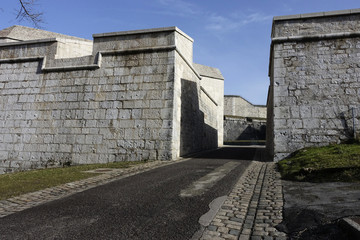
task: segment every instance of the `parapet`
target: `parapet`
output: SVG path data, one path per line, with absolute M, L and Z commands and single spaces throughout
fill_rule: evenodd
M 352 10 L 347 10 L 324 12 L 282 16 L 273 17 L 273 24 L 271 37 L 273 41 L 304 40 L 316 39 L 315 40 L 326 38 L 336 38 L 342 35 L 346 36 L 353 34 L 358 34 L 360 33 L 356 30 L 360 24 L 360 9 L 350 9 Z
M 24 61 L 44 59 L 41 69 L 45 71 L 71 70 L 88 69 L 95 69 L 101 67 L 101 59 L 102 55 L 111 55 L 124 54 L 134 52 L 144 52 L 176 50 L 187 63 L 192 67 L 193 53 L 193 39 L 176 27 L 160 28 L 141 30 L 116 32 L 96 34 L 93 35 L 93 41 L 31 28 L 19 26 L 14 26 L 0 31 L 0 61 L 5 62 Z M 24 36 L 20 33 L 23 32 Z
M 92 54 L 93 42 L 90 40 L 84 39 L 37 29 L 16 25 L 0 31 L 0 36 L 1 58 L 20 57 L 32 57 L 36 55 L 45 55 L 49 58 L 69 58 L 86 56 Z M 15 51 L 20 45 L 23 51 Z M 42 51 L 37 46 L 44 48 Z M 26 45 L 32 47 L 23 47 Z
M 167 48 L 171 46 L 177 47 L 178 49 L 184 56 L 187 61 L 192 62 L 193 56 L 193 39 L 176 27 L 168 27 L 164 28 L 159 28 L 139 30 L 114 32 L 109 33 L 95 34 L 93 35 L 94 41 L 93 55 L 103 51 L 124 51 L 131 50 L 129 51 L 144 50 L 150 51 L 153 50 L 158 50 L 162 48 Z
M 92 41 L 90 40 L 85 39 L 67 35 L 57 33 L 28 27 L 16 25 L 15 25 L 8 28 L 6 28 L 0 31 L 0 43 L 7 42 L 19 42 L 33 40 L 52 38 L 71 40 L 86 43 L 92 43 Z

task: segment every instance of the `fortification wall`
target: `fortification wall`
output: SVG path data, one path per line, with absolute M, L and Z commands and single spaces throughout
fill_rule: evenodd
M 57 42 L 58 40 L 58 46 L 57 53 L 55 57 L 56 58 L 72 58 L 85 56 L 92 55 L 93 46 L 93 42 L 87 42 L 69 39 L 59 39 L 58 37 Z
M 210 89 L 208 93 L 201 85 L 206 85 L 210 87 L 217 84 L 208 79 L 211 77 L 202 76 L 201 65 L 189 63 L 183 55 L 177 53 L 176 62 L 175 84 L 181 85 L 175 93 L 176 110 L 178 118 L 177 119 L 180 123 L 181 127 L 177 133 L 180 139 L 179 152 L 180 156 L 203 150 L 215 148 L 222 145 L 222 139 L 219 140 L 219 133 L 222 134 L 222 123 L 218 120 L 222 118 L 223 102 L 222 97 L 218 98 L 219 94 L 223 95 L 223 89 L 223 78 L 218 76 L 210 75 L 217 79 L 213 81 L 219 81 L 220 87 L 213 91 Z
M 224 116 L 224 142 L 230 144 L 230 143 L 235 144 L 239 140 L 265 140 L 266 136 L 266 119 L 261 120 L 259 119 L 254 119 L 248 118 L 238 117 Z
M 266 119 L 266 110 L 267 112 L 266 106 L 262 105 L 254 105 L 243 98 L 239 96 L 227 95 L 225 95 L 224 100 L 224 115 L 229 116 L 249 117 L 252 118 L 261 118 Z
M 164 160 L 175 159 L 181 155 L 181 142 L 187 140 L 188 136 L 181 138 L 181 130 L 191 127 L 196 119 L 203 123 L 205 118 L 182 117 L 182 109 L 187 108 L 180 103 L 187 101 L 188 96 L 194 103 L 196 113 L 202 112 L 203 104 L 200 98 L 199 74 L 192 68 L 192 40 L 175 27 L 169 28 L 102 34 L 95 34 L 92 55 L 85 55 L 87 50 L 69 54 L 63 49 L 72 49 L 77 43 L 69 40 L 65 42 L 58 39 L 33 40 L 16 43 L 0 43 L 0 50 L 0 173 L 17 170 L 56 166 L 63 164 L 78 164 L 120 161 L 153 160 Z M 195 91 L 185 97 L 181 95 L 184 91 L 180 79 L 189 79 L 191 83 L 196 83 Z M 203 144 L 188 147 L 185 152 L 189 153 L 216 145 L 205 145 L 202 136 L 194 136 Z M 209 116 L 218 110 L 209 106 Z M 204 128 L 200 123 L 199 127 Z
M 224 108 L 224 78 L 221 73 L 219 69 L 213 68 L 206 66 L 198 64 L 194 64 L 194 67 L 201 77 L 200 86 L 201 93 L 200 97 L 204 111 L 205 117 L 205 123 L 215 129 L 216 129 L 217 133 L 216 132 L 218 143 L 217 141 L 217 146 L 223 146 L 223 122 L 224 120 L 222 112 Z
M 358 108 L 360 100 L 359 60 L 360 52 L 360 10 L 349 10 L 345 11 L 280 17 L 274 18 L 272 37 L 270 72 L 271 81 L 268 110 L 273 115 L 269 119 L 268 125 L 274 138 L 269 140 L 270 152 L 273 156 L 275 161 L 282 159 L 298 149 L 311 146 L 318 146 L 341 142 L 353 137 L 352 117 L 351 112 L 352 108 Z M 359 126 L 359 114 L 355 120 L 355 125 Z
M 243 98 L 239 96 L 225 95 L 224 100 L 224 112 L 223 129 L 224 142 L 227 144 L 235 144 L 239 140 L 265 140 L 266 132 L 266 106 L 258 105 L 254 105 L 249 102 Z

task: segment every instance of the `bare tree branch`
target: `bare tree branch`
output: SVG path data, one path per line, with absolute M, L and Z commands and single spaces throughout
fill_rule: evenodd
M 20 5 L 20 9 L 18 11 L 16 19 L 20 21 L 26 20 L 27 21 L 32 22 L 33 25 L 37 28 L 41 28 L 40 24 L 43 23 L 43 18 L 42 20 L 43 14 L 44 13 L 34 10 L 34 6 L 36 5 L 36 1 L 38 0 L 19 0 Z

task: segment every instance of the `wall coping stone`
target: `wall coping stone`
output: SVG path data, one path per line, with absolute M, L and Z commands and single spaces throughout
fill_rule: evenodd
M 24 41 L 42 39 L 55 38 L 59 38 L 69 40 L 73 40 L 84 43 L 92 43 L 92 40 L 67 35 L 48 31 L 40 29 L 37 29 L 19 25 L 13 25 L 13 26 L 3 29 L 0 30 L 0 39 L 10 39 L 18 41 Z
M 203 65 L 194 63 L 193 64 L 194 69 L 196 69 L 200 76 L 207 77 L 207 78 L 211 78 L 219 80 L 224 80 L 224 78 L 221 73 L 219 69 L 208 66 Z
M 174 26 L 174 27 L 155 28 L 151 29 L 135 30 L 127 31 L 111 32 L 107 33 L 93 34 L 93 38 L 109 37 L 120 36 L 132 35 L 141 34 L 151 33 L 160 32 L 170 32 L 175 31 L 182 35 L 192 42 L 194 42 L 194 40 L 189 36 L 178 28 Z
M 61 39 L 57 38 L 49 38 L 47 39 L 43 39 L 31 40 L 16 42 L 12 42 L 0 43 L 0 47 L 14 46 L 19 45 L 25 45 L 36 44 L 52 42 L 57 42 Z
M 218 106 L 218 104 L 210 95 L 202 86 L 200 86 L 200 90 L 203 92 L 204 92 L 205 95 L 217 106 Z
M 182 55 L 180 51 L 179 52 L 177 48 L 176 51 L 179 55 L 184 61 L 193 72 L 197 77 L 200 81 L 202 78 L 197 71 L 189 61 Z
M 242 99 L 253 106 L 258 107 L 265 107 L 268 105 L 257 105 L 252 103 L 241 96 L 237 95 L 224 95 L 224 98 L 240 98 Z
M 202 77 L 211 78 L 213 79 L 220 80 L 224 81 L 226 79 L 222 78 L 216 77 L 204 74 L 198 74 Z
M 321 40 L 328 39 L 347 38 L 360 37 L 360 32 L 342 32 L 344 33 L 340 33 L 320 34 L 315 35 L 299 36 L 279 37 L 272 38 L 272 44 L 276 43 L 280 43 L 294 41 L 306 41 Z
M 328 17 L 345 15 L 358 14 L 360 14 L 360 8 L 356 9 L 342 10 L 323 12 L 309 13 L 305 14 L 287 15 L 281 16 L 277 16 L 273 18 L 273 21 L 284 21 L 289 20 L 304 19 L 313 18 Z

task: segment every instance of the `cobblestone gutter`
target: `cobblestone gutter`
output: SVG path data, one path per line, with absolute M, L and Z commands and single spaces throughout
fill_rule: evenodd
M 275 167 L 275 163 L 269 163 L 253 162 L 239 180 L 211 223 L 205 230 L 201 239 L 205 240 L 210 239 L 238 239 L 242 240 L 249 239 L 286 239 L 285 233 L 279 231 L 274 227 L 282 221 L 283 197 L 280 176 Z

